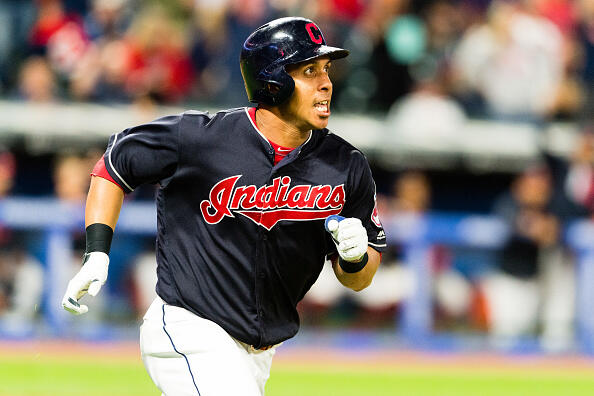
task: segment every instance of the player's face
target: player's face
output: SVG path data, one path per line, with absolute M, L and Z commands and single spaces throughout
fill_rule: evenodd
M 320 129 L 327 127 L 330 112 L 330 105 L 332 93 L 332 84 L 329 77 L 329 72 L 331 65 L 331 61 L 329 57 L 322 57 L 313 60 L 292 65 L 288 65 L 286 69 L 288 73 L 293 79 L 295 83 L 295 89 L 289 100 L 284 105 L 284 113 L 290 116 L 291 121 L 299 130 Z

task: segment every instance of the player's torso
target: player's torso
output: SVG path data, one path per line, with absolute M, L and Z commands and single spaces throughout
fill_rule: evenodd
M 320 137 L 313 135 L 308 141 L 288 155 L 282 162 L 274 167 L 274 151 L 269 143 L 255 129 L 249 122 L 246 116 L 234 114 L 229 120 L 222 119 L 207 127 L 200 137 L 194 139 L 190 130 L 186 136 L 191 136 L 184 147 L 180 165 L 182 169 L 175 181 L 187 186 L 189 184 L 200 199 L 199 212 L 206 223 L 216 224 L 228 217 L 244 216 L 270 231 L 278 222 L 318 220 L 339 212 L 344 204 L 347 175 L 343 165 L 329 162 L 332 158 L 324 158 L 323 149 L 319 143 Z M 326 134 L 320 130 L 313 134 Z M 239 122 L 232 119 L 239 117 Z
M 322 220 L 332 214 L 340 213 L 345 203 L 348 178 L 348 163 L 341 163 L 335 159 L 336 153 L 324 152 L 325 146 L 319 142 L 324 137 L 315 135 L 328 133 L 316 130 L 307 142 L 287 156 L 282 162 L 274 166 L 274 150 L 252 125 L 243 109 L 227 113 L 219 113 L 199 131 L 193 129 L 192 118 L 188 119 L 181 127 L 181 141 L 180 158 L 177 170 L 163 191 L 164 196 L 177 202 L 182 207 L 171 209 L 187 220 L 191 214 L 196 222 L 203 223 L 216 233 L 219 227 L 244 225 L 254 229 L 260 228 L 269 231 L 299 222 L 305 222 L 317 228 Z
M 333 248 L 322 224 L 328 215 L 340 213 L 346 203 L 348 188 L 348 163 L 337 158 L 338 153 L 322 142 L 328 132 L 314 131 L 309 141 L 296 149 L 277 165 L 273 164 L 274 152 L 270 145 L 251 123 L 244 109 L 215 115 L 206 125 L 196 129 L 192 116 L 186 116 L 180 127 L 180 157 L 177 170 L 159 193 L 160 238 L 175 246 L 166 253 L 169 270 L 182 266 L 183 261 L 191 260 L 196 274 L 194 292 L 187 304 L 201 304 L 198 312 L 208 317 L 203 301 L 219 297 L 222 304 L 230 305 L 228 318 L 230 328 L 256 322 L 265 323 L 274 329 L 274 321 L 286 322 L 287 315 L 293 317 L 292 326 L 298 322 L 294 307 L 318 276 L 327 253 Z M 225 297 L 219 295 L 221 286 L 226 290 Z M 265 312 L 276 313 L 263 318 Z M 214 283 L 207 283 L 205 279 L 214 279 Z M 235 305 L 248 307 L 236 310 Z M 210 276 L 200 277 L 206 271 Z M 185 282 L 184 278 L 173 282 Z

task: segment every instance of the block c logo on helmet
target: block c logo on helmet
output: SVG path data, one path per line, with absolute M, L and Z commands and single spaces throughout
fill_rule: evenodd
M 313 42 L 317 44 L 322 44 L 323 42 L 323 37 L 321 32 L 317 26 L 313 23 L 307 23 L 305 26 L 306 31 L 308 32 L 309 36 L 312 41 Z

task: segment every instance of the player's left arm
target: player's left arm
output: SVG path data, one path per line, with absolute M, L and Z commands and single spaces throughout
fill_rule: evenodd
M 385 233 L 379 219 L 376 200 L 376 189 L 369 165 L 362 153 L 355 150 L 351 152 L 352 158 L 348 183 L 349 191 L 346 204 L 339 216 L 330 216 L 325 223 L 325 227 L 330 234 L 336 247 L 336 253 L 330 256 L 335 274 L 341 284 L 356 291 L 362 290 L 369 286 L 380 264 L 382 251 L 386 248 L 386 240 Z
M 341 284 L 355 291 L 361 291 L 370 285 L 375 274 L 380 264 L 381 258 L 381 254 L 371 247 L 367 247 L 367 262 L 361 270 L 353 273 L 346 272 L 339 263 L 340 257 L 336 255 L 331 258 L 334 273 Z

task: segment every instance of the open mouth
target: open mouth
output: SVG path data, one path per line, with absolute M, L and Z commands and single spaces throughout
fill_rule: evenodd
M 328 115 L 330 114 L 329 107 L 329 102 L 328 100 L 324 100 L 315 103 L 314 106 L 318 112 L 322 114 L 323 115 Z

